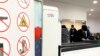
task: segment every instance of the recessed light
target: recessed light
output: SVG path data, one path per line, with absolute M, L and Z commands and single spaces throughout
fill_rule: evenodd
M 99 1 L 95 0 L 93 2 L 93 4 L 97 4 L 98 2 Z
M 93 14 L 90 13 L 87 15 L 91 16 Z
M 90 9 L 90 11 L 94 11 L 94 9 Z

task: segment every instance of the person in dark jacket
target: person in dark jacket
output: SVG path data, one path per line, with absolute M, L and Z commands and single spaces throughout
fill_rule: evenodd
M 62 43 L 67 43 L 69 32 L 68 34 L 68 30 L 65 25 L 62 25 L 62 34 L 61 32 L 62 36 Z
M 74 25 L 71 25 L 70 34 L 70 42 L 76 42 L 77 40 L 77 31 L 74 27 Z
M 80 39 L 78 40 L 82 40 L 82 38 L 86 39 L 90 39 L 89 38 L 91 34 L 89 30 L 86 25 L 82 25 L 82 27 L 79 31 L 78 29 L 78 36 Z

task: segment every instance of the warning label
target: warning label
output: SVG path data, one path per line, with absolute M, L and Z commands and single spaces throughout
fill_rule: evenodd
M 24 14 L 21 19 L 21 21 L 19 25 L 20 26 L 27 27 L 27 24 Z
M 11 49 L 9 41 L 5 38 L 4 37 L 0 37 L 0 56 L 9 56 L 10 54 Z
M 30 2 L 30 0 L 18 0 L 19 5 L 23 8 L 25 9 L 29 6 Z
M 10 17 L 8 12 L 6 12 L 8 11 L 2 8 L 0 8 L 0 32 L 5 32 L 10 26 Z
M 28 38 L 26 36 L 22 36 L 18 41 L 17 48 L 19 54 L 23 56 L 25 56 L 28 52 L 30 47 L 30 43 Z
M 23 12 L 18 15 L 17 24 L 19 29 L 23 32 L 27 31 L 29 27 L 30 22 L 29 19 L 28 15 L 25 13 Z

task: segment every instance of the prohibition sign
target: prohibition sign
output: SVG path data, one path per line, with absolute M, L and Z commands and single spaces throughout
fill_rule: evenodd
M 17 25 L 19 29 L 23 32 L 27 31 L 29 27 L 30 23 L 30 22 L 29 18 L 27 14 L 23 12 L 22 12 L 18 15 L 17 20 Z
M 11 22 L 10 16 L 7 10 L 6 10 L 2 8 L 0 8 L 0 32 L 4 32 L 7 31 L 10 26 L 10 22 Z
M 0 37 L 0 53 L 1 51 L 0 55 L 5 56 L 10 56 L 11 46 L 10 47 L 10 42 L 8 41 L 9 40 L 3 37 Z
M 18 41 L 17 46 L 18 53 L 22 56 L 28 55 L 27 54 L 30 48 L 30 44 L 29 40 L 26 36 L 22 36 Z
M 19 5 L 21 6 L 19 7 L 22 7 L 24 9 L 28 8 L 29 4 L 30 4 L 30 0 L 17 0 Z
M 0 3 L 4 3 L 8 1 L 9 0 L 0 0 Z

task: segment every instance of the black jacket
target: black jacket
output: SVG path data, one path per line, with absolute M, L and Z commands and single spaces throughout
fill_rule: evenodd
M 85 30 L 87 31 L 87 37 L 86 37 L 84 32 L 81 28 L 79 31 L 78 29 L 78 37 L 81 38 L 85 38 L 85 39 L 91 36 L 90 31 L 89 30 Z
M 70 41 L 72 41 L 76 42 L 77 40 L 77 31 L 74 27 L 74 29 L 70 29 Z

